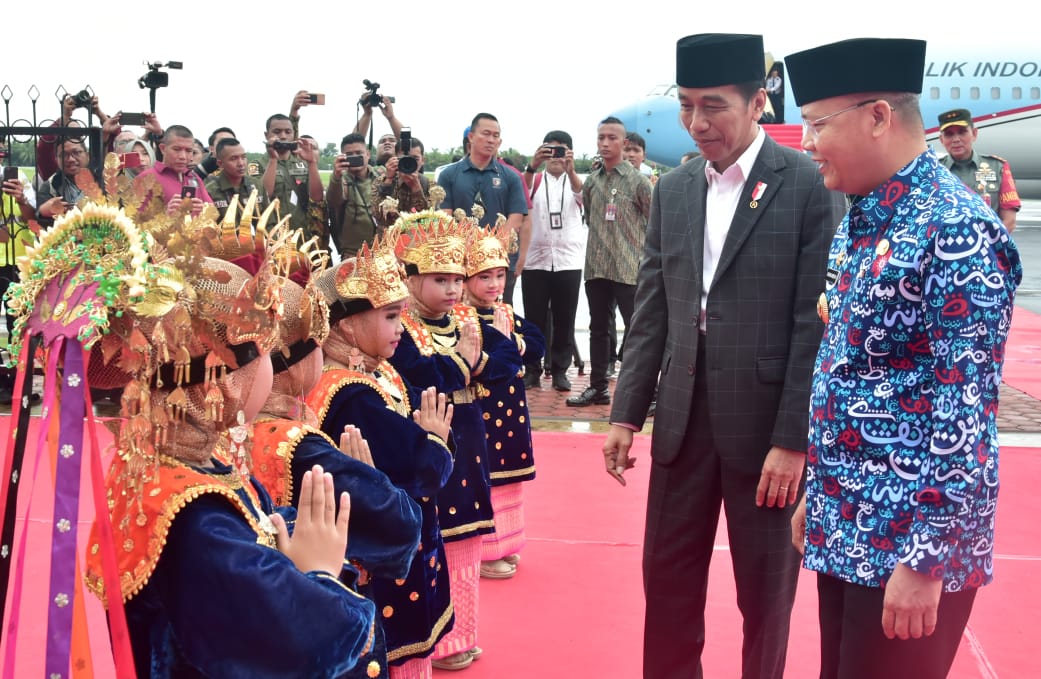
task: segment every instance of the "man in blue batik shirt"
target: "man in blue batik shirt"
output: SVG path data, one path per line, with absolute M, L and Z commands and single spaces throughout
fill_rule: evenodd
M 996 418 L 1002 362 L 1013 310 L 1014 293 L 1023 275 L 1019 255 L 1000 219 L 940 163 L 927 146 L 919 104 L 926 43 L 914 40 L 859 39 L 835 43 L 791 55 L 785 61 L 804 125 L 803 146 L 818 165 L 828 187 L 857 197 L 834 238 L 818 310 L 825 324 L 812 385 L 805 499 L 793 519 L 793 543 L 804 552 L 804 567 L 818 572 L 822 677 L 942 678 L 948 673 L 978 589 L 991 580 L 998 460 Z

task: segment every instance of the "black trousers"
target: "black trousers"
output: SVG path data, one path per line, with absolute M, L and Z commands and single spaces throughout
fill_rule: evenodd
M 790 520 L 795 507 L 780 509 L 755 506 L 755 494 L 759 476 L 723 464 L 713 439 L 708 411 L 709 395 L 704 380 L 695 379 L 694 396 L 682 450 L 673 464 L 652 463 L 644 543 L 643 570 L 646 606 L 644 633 L 643 668 L 645 679 L 687 679 L 704 677 L 700 660 L 705 643 L 708 578 L 720 508 L 724 509 L 736 587 L 737 605 L 743 617 L 742 678 L 747 679 L 783 679 L 790 623 L 800 565 L 799 553 L 791 546 Z M 703 351 L 699 351 L 695 375 L 707 375 Z
M 581 285 L 582 270 L 551 271 L 526 269 L 521 277 L 521 282 L 525 319 L 535 325 L 549 338 L 548 326 L 552 325 L 552 345 L 547 347 L 548 361 L 552 374 L 565 374 L 571 362 L 571 344 L 573 339 L 576 313 Z M 541 374 L 538 359 L 528 359 L 525 366 L 529 373 Z
M 886 638 L 881 627 L 884 590 L 854 584 L 818 573 L 819 624 L 821 631 L 821 679 L 942 679 L 946 677 L 952 664 L 973 605 L 977 589 L 968 589 L 958 593 L 942 593 L 938 609 L 936 630 L 928 637 L 904 640 Z
M 613 318 L 611 311 L 612 303 L 616 303 L 625 327 L 620 355 L 624 350 L 624 343 L 628 330 L 633 311 L 636 286 L 616 282 L 605 279 L 594 279 L 585 281 L 585 288 L 590 316 L 590 386 L 599 390 L 607 389 L 607 371 L 611 353 L 609 333 L 613 333 L 615 329 L 611 325 Z

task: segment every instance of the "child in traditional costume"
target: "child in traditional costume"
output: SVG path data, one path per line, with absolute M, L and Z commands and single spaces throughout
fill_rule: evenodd
M 320 430 L 317 416 L 304 400 L 321 379 L 323 364 L 322 344 L 329 334 L 328 307 L 313 278 L 324 270 L 324 253 L 308 252 L 282 289 L 283 314 L 280 323 L 280 347 L 270 354 L 274 369 L 273 389 L 254 425 L 253 466 L 255 476 L 264 484 L 276 504 L 297 505 L 303 475 L 316 464 L 332 475 L 337 492 L 348 492 L 351 498 L 350 537 L 347 547 L 347 560 L 362 572 L 358 590 L 372 600 L 370 577 L 388 580 L 406 578 L 419 544 L 422 519 L 421 509 L 408 493 L 392 484 L 387 475 L 375 468 L 367 445 L 358 429 L 350 425 L 335 441 Z M 379 623 L 372 651 L 361 659 L 349 676 L 369 679 L 388 676 L 383 627 Z M 316 272 L 311 272 L 311 261 L 318 261 Z
M 432 672 L 430 656 L 437 641 L 451 628 L 454 619 L 437 511 L 437 497 L 452 471 L 451 439 L 452 406 L 431 388 L 420 394 L 411 389 L 387 360 L 395 352 L 401 332 L 400 318 L 408 297 L 393 250 L 379 240 L 371 247 L 364 245 L 358 254 L 318 277 L 317 284 L 329 306 L 330 335 L 323 345 L 326 371 L 306 399 L 327 435 L 339 436 L 347 425 L 356 427 L 367 441 L 375 467 L 418 502 L 423 517 L 419 548 L 413 552 L 408 574 L 396 580 L 374 574 L 370 585 L 386 638 L 391 679 L 431 678 Z
M 80 251 L 86 234 L 109 222 L 125 221 L 124 229 L 137 228 L 115 207 L 92 211 L 85 224 L 73 225 L 78 209 L 55 226 L 70 242 L 69 249 L 47 240 L 36 253 L 35 270 L 93 280 L 100 301 L 91 314 L 108 305 L 106 335 L 99 344 L 87 376 L 108 373 L 109 384 L 120 382 L 125 420 L 106 482 L 113 540 L 105 540 L 104 516 L 96 519 L 89 543 L 86 578 L 89 587 L 105 601 L 124 601 L 134 664 L 139 677 L 339 677 L 351 669 L 372 643 L 375 606 L 348 587 L 354 574 L 343 569 L 350 499 L 341 495 L 338 514 L 332 478 L 318 467 L 303 475 L 300 513 L 274 514 L 268 493 L 248 474 L 248 427 L 269 393 L 273 374 L 268 353 L 275 345 L 281 281 L 267 256 L 255 276 L 234 263 L 199 255 L 223 251 L 214 223 L 205 219 L 170 222 L 162 245 L 145 236 L 123 253 L 113 238 L 102 241 L 103 265 L 70 271 L 69 255 Z M 252 237 L 237 242 L 252 251 Z M 292 538 L 286 523 L 295 516 Z M 107 600 L 106 591 L 121 590 Z
M 406 331 L 391 361 L 407 380 L 419 387 L 434 387 L 447 394 L 455 407 L 453 427 L 456 444 L 455 469 L 438 499 L 441 536 L 445 540 L 456 626 L 435 649 L 433 667 L 445 669 L 463 669 L 480 653 L 477 643 L 481 536 L 494 530 L 489 482 L 489 471 L 484 424 L 478 399 L 487 392 L 484 382 L 506 381 L 522 367 L 513 341 L 494 329 L 483 334 L 474 309 L 461 303 L 464 274 L 465 242 L 462 225 L 443 213 L 428 210 L 401 218 L 396 226 L 399 231 L 398 251 L 406 270 L 411 300 L 408 311 L 401 318 Z
M 529 415 L 522 372 L 517 372 L 508 381 L 488 383 L 489 394 L 481 399 L 490 468 L 491 497 L 496 531 L 483 537 L 481 576 L 498 580 L 515 576 L 520 551 L 525 542 L 522 482 L 534 479 L 535 471 Z M 519 353 L 529 364 L 540 360 L 545 350 L 545 340 L 539 329 L 515 313 L 512 306 L 499 301 L 505 284 L 508 261 L 509 232 L 503 227 L 483 228 L 475 226 L 467 235 L 465 301 L 476 309 L 482 327 L 493 327 L 515 341 Z

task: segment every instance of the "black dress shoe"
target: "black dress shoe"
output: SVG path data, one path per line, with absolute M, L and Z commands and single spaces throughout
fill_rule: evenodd
M 539 372 L 532 371 L 525 374 L 524 379 L 524 385 L 526 389 L 536 389 L 540 388 L 540 376 Z
M 610 405 L 610 396 L 607 389 L 599 390 L 593 387 L 589 387 L 577 396 L 569 397 L 566 401 L 566 406 L 577 407 L 586 407 L 592 405 Z
M 557 374 L 552 376 L 552 385 L 555 390 L 565 392 L 571 390 L 572 386 L 565 374 Z
M 577 367 L 578 375 L 582 376 L 585 375 L 585 362 L 580 359 L 575 359 L 575 366 Z

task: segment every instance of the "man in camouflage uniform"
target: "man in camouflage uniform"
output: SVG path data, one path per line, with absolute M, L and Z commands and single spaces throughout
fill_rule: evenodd
M 965 184 L 983 197 L 985 202 L 997 213 L 1010 234 L 1016 227 L 1016 219 L 1021 203 L 1008 162 L 997 156 L 977 153 L 973 146 L 979 134 L 973 123 L 971 113 L 966 109 L 955 109 L 939 115 L 940 139 L 948 154 L 940 158 L 940 162 Z
M 259 180 L 259 165 L 248 161 L 245 149 L 237 139 L 225 137 L 217 143 L 214 156 L 220 171 L 208 175 L 205 181 L 205 185 L 222 219 L 231 203 L 237 200 L 244 205 L 255 189 L 258 196 L 256 208 L 261 211 L 268 203 L 265 191 Z M 257 214 L 253 216 L 255 224 Z

